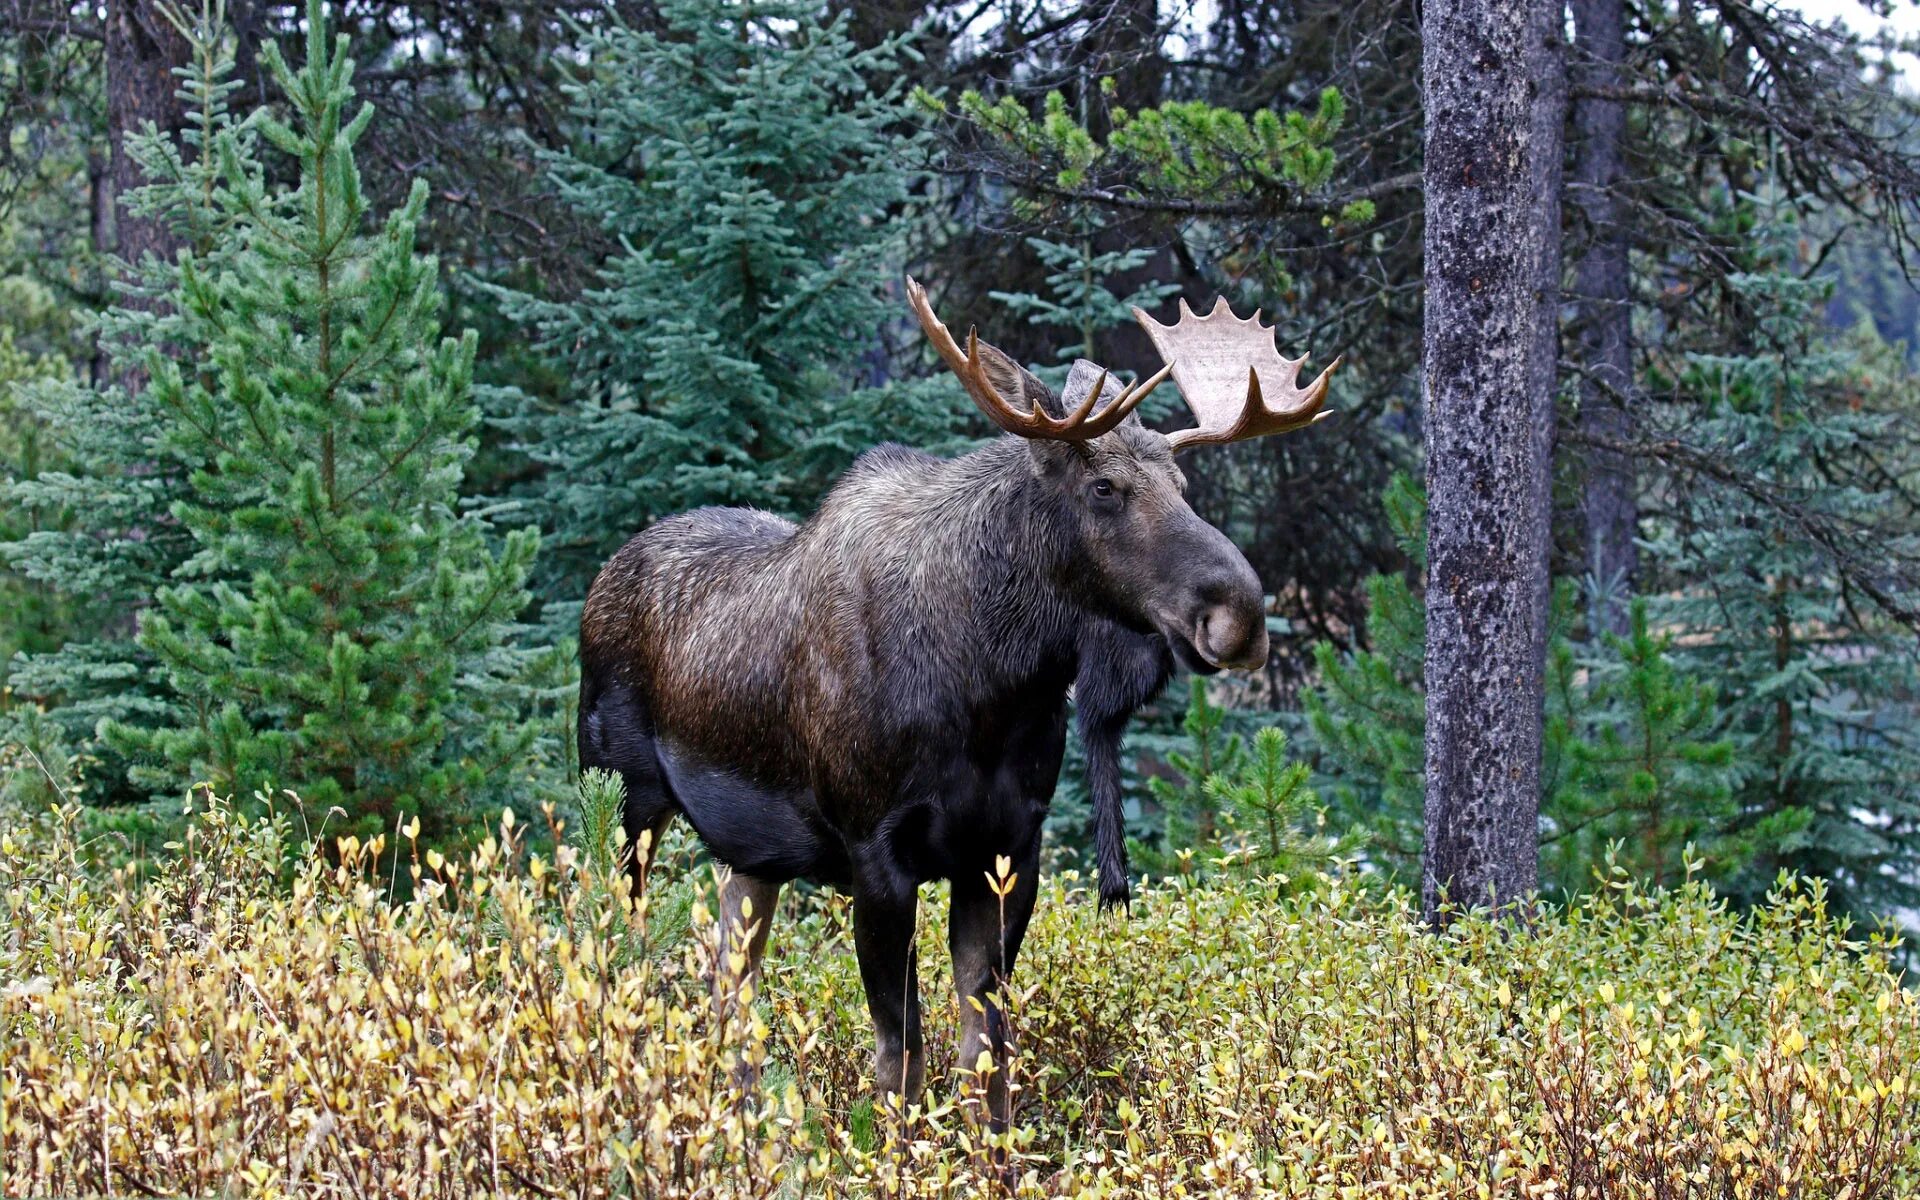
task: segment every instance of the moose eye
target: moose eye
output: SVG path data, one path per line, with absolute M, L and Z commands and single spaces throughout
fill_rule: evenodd
M 1115 489 L 1110 479 L 1101 478 L 1094 481 L 1092 489 L 1094 495 L 1103 499 L 1113 496 Z

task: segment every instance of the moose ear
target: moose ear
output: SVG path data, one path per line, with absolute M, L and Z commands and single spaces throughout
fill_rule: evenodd
M 1097 383 L 1101 388 L 1100 398 L 1096 403 L 1093 413 L 1102 411 L 1122 395 L 1126 389 L 1098 364 L 1086 359 L 1076 359 L 1070 370 L 1061 393 L 1061 403 L 1066 412 L 1076 412 Z M 1129 413 L 1121 423 L 1139 424 L 1138 410 Z
M 1031 412 L 1036 407 L 1057 419 L 1065 416 L 1066 411 L 1047 386 L 1003 352 L 984 342 L 978 342 L 978 351 L 986 377 L 993 387 L 1003 396 L 1015 398 Z

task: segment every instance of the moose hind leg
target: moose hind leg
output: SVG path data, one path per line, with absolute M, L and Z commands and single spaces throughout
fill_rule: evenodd
M 635 900 L 644 893 L 648 873 L 659 852 L 661 840 L 676 811 L 660 767 L 652 723 L 642 697 L 625 683 L 600 684 L 584 676 L 578 735 L 580 763 L 583 770 L 596 767 L 614 771 L 622 777 L 625 794 L 621 820 L 627 841 L 622 853 Z
M 991 1057 L 985 1084 L 986 1110 L 993 1133 L 1004 1132 L 1011 1117 L 1007 1076 L 1010 1035 L 1005 1012 L 992 996 L 1003 993 L 1025 935 L 1037 893 L 1039 839 L 1036 835 L 1025 849 L 1011 857 L 1009 876 L 996 879 L 987 872 L 957 873 L 952 883 L 949 946 L 961 1020 L 958 1065 L 962 1071 L 975 1071 L 983 1052 Z
M 924 1083 L 925 1067 L 914 941 L 918 893 L 909 889 L 902 895 L 856 888 L 853 909 L 854 941 L 863 984 L 876 1035 L 875 1071 L 876 1089 L 881 1098 L 898 1097 L 903 1108 L 918 1100 Z

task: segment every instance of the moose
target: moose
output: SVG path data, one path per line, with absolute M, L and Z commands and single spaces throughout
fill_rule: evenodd
M 1133 310 L 1166 366 L 1126 388 L 1083 358 L 1058 395 L 970 329 L 964 350 L 935 315 L 922 286 L 908 278 L 907 297 L 929 341 L 982 412 L 1007 434 L 965 456 L 945 460 L 890 443 L 861 455 L 801 524 L 753 509 L 705 508 L 661 520 L 628 541 L 595 577 L 581 616 L 580 764 L 620 775 L 635 889 L 644 887 L 649 852 L 678 813 L 729 873 L 718 889 L 722 936 L 745 953 L 745 978 L 757 971 L 781 884 L 802 879 L 850 891 L 855 952 L 876 1036 L 877 1090 L 913 1102 L 925 1079 L 914 941 L 918 884 L 951 881 L 949 944 L 962 1021 L 961 1062 L 1005 1062 L 1008 1023 L 995 1001 L 1020 949 L 1035 899 L 1042 827 L 1063 761 L 1068 693 L 1074 694 L 1095 806 L 1098 885 L 1103 907 L 1129 900 L 1121 815 L 1120 740 L 1131 714 L 1163 689 L 1176 661 L 1195 672 L 1262 668 L 1268 657 L 1265 599 L 1257 575 L 1232 542 L 1189 508 L 1174 453 L 1298 429 L 1320 418 L 1334 362 L 1305 388 L 1259 316 L 1237 319 L 1223 297 L 1204 319 L 1186 308 L 1172 327 Z M 1199 425 L 1167 436 L 1146 427 L 1134 410 L 1170 374 Z M 1003 1130 L 1009 1114 L 1004 1070 L 991 1070 L 984 1086 L 990 1126 Z

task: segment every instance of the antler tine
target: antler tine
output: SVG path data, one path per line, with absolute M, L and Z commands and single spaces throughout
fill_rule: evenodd
M 961 382 L 980 410 L 1002 430 L 1030 439 L 1085 441 L 1111 432 L 1172 370 L 1166 367 L 1143 383 L 1136 381 L 1096 415 L 1093 411 L 1101 396 L 1107 376 L 1104 370 L 1097 384 L 1075 411 L 1061 419 L 1052 418 L 1038 402 L 1024 410 L 1003 396 L 987 376 L 976 327 L 970 327 L 966 348 L 963 352 L 947 328 L 933 312 L 923 287 L 909 276 L 906 282 L 908 300 L 931 344 Z
M 1181 300 L 1179 320 L 1173 326 L 1161 325 L 1138 307 L 1132 312 L 1170 368 L 1186 402 L 1196 417 L 1198 427 L 1169 434 L 1170 446 L 1176 451 L 1200 445 L 1217 445 L 1300 429 L 1332 414 L 1323 411 L 1331 374 L 1344 361 L 1339 357 L 1304 388 L 1296 385 L 1305 356 L 1288 361 L 1276 351 L 1272 329 L 1261 324 L 1259 311 L 1244 320 L 1235 316 L 1223 296 L 1208 315 L 1200 318 Z M 1245 372 L 1244 392 L 1237 380 Z M 1270 407 L 1268 393 L 1276 400 Z

